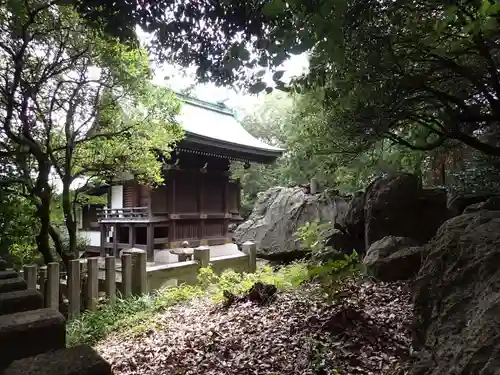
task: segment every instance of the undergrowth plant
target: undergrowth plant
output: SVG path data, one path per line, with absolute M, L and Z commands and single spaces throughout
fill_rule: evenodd
M 275 270 L 268 265 L 259 266 L 255 273 L 238 273 L 233 270 L 227 270 L 220 274 L 216 274 L 211 267 L 200 269 L 197 278 L 197 285 L 184 284 L 176 287 L 166 287 L 161 289 L 154 294 L 126 299 L 118 299 L 114 305 L 102 304 L 96 312 L 85 312 L 77 319 L 70 320 L 67 328 L 69 345 L 74 345 L 83 343 L 92 345 L 104 338 L 113 331 L 119 331 L 124 335 L 135 335 L 155 328 L 158 320 L 156 315 L 174 305 L 202 297 L 208 298 L 217 303 L 224 299 L 223 292 L 228 291 L 234 294 L 241 294 L 246 292 L 257 282 L 274 285 L 281 291 L 287 291 L 297 287 L 306 281 L 315 280 L 328 287 L 328 291 L 332 290 L 339 279 L 357 272 L 358 262 L 358 253 L 354 252 L 350 255 L 344 255 L 320 262 L 308 261 L 296 262 Z M 331 224 L 313 222 L 299 228 L 298 237 L 303 247 L 308 247 L 311 251 L 319 253 L 325 251 L 324 240 L 325 229 Z
M 285 291 L 296 287 L 310 278 L 307 263 L 295 263 L 275 271 L 269 266 L 259 267 L 255 273 L 238 273 L 232 270 L 227 270 L 218 276 L 210 267 L 200 269 L 197 279 L 198 283 L 194 285 L 183 284 L 177 287 L 164 287 L 153 295 L 148 295 L 126 299 L 118 299 L 114 305 L 103 303 L 96 312 L 85 312 L 77 319 L 70 320 L 67 327 L 68 345 L 87 344 L 92 345 L 103 339 L 111 332 L 118 331 L 125 335 L 135 335 L 155 328 L 157 320 L 155 316 L 168 308 L 177 304 L 201 297 L 211 298 L 215 302 L 223 301 L 223 290 L 237 294 L 246 292 L 256 281 L 276 285 L 279 290 Z

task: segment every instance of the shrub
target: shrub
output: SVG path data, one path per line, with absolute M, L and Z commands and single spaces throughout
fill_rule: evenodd
M 300 248 L 304 250 L 315 252 L 319 252 L 325 249 L 325 242 L 327 230 L 332 227 L 332 222 L 321 223 L 318 219 L 313 222 L 307 222 L 302 226 L 298 227 L 295 235 L 300 243 Z

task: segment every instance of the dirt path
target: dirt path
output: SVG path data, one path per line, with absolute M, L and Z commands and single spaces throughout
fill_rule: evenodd
M 201 374 L 205 375 L 236 374 L 248 375 L 309 374 L 335 374 L 335 369 L 340 374 L 386 374 L 390 367 L 401 357 L 406 356 L 410 342 L 409 326 L 411 318 L 411 307 L 408 286 L 402 283 L 376 283 L 366 282 L 351 283 L 344 288 L 335 302 L 328 303 L 317 285 L 308 285 L 292 292 L 281 294 L 269 306 L 259 306 L 248 303 L 233 306 L 226 310 L 205 300 L 199 300 L 188 305 L 176 307 L 157 317 L 155 330 L 139 337 L 127 339 L 117 335 L 101 343 L 97 349 L 112 365 L 115 375 L 175 375 Z

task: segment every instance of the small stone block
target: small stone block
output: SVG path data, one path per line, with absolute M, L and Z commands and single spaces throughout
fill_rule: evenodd
M 39 309 L 19 313 L 4 315 L 0 316 L 0 372 L 10 365 L 13 361 L 64 348 L 66 343 L 65 319 L 59 312 L 53 309 Z
M 19 277 L 19 275 L 16 271 L 12 270 L 2 270 L 4 271 L 0 271 L 0 280 L 15 278 Z
M 0 293 L 0 315 L 10 314 L 32 310 L 40 309 L 44 307 L 44 300 L 43 296 L 39 291 L 32 289 L 28 289 L 24 290 L 16 291 L 5 293 Z
M 22 277 L 17 277 L 15 278 L 11 278 L 0 280 L 0 293 L 13 292 L 11 291 L 23 290 L 27 289 L 27 285 L 25 281 Z
M 41 354 L 36 356 L 15 361 L 6 369 L 3 375 L 99 375 L 111 375 L 112 373 L 110 364 L 108 363 L 90 347 L 85 345 L 81 345 L 65 349 L 57 350 L 52 352 Z
M 8 264 L 4 259 L 0 259 L 0 271 L 4 271 L 8 268 Z

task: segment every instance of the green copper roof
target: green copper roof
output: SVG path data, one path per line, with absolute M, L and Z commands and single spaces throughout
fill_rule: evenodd
M 196 143 L 202 143 L 205 145 L 212 145 L 220 149 L 226 149 L 235 152 L 243 152 L 248 155 L 258 155 L 263 156 L 270 160 L 279 157 L 283 153 L 283 149 L 266 144 L 248 133 L 236 119 L 235 114 L 231 109 L 222 104 L 217 104 L 186 96 L 181 94 L 177 94 L 178 98 L 182 100 L 181 112 L 178 119 L 186 134 L 186 139 L 191 142 Z

